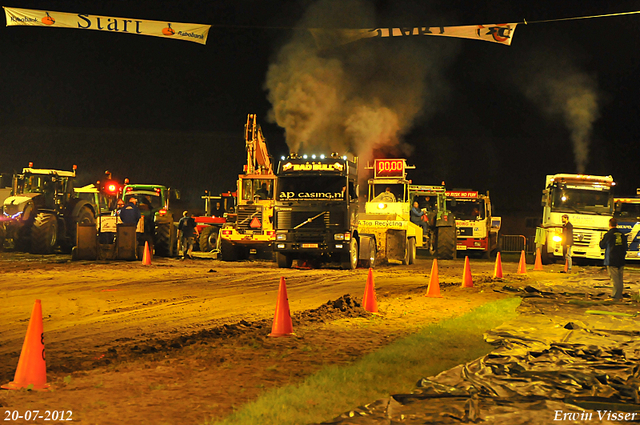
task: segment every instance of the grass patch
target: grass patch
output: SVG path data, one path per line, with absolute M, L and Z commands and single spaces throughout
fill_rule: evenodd
M 415 333 L 366 356 L 350 365 L 327 367 L 306 379 L 301 384 L 288 386 L 269 391 L 254 401 L 245 405 L 224 420 L 205 423 L 219 425 L 269 425 L 306 424 L 327 421 L 349 410 L 395 393 L 411 392 L 419 378 L 432 376 L 457 365 L 473 360 L 490 352 L 493 347 L 484 341 L 482 333 L 516 317 L 515 309 L 520 303 L 520 298 L 510 298 L 486 304 L 462 316 L 424 327 Z

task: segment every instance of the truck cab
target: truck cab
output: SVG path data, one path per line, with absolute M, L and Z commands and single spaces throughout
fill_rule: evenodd
M 501 218 L 492 216 L 492 206 L 489 192 L 481 194 L 477 191 L 466 189 L 446 191 L 449 206 L 456 219 L 457 251 L 471 253 L 475 252 L 481 254 L 485 258 L 489 258 L 492 252 L 496 251 L 498 247 L 498 235 L 501 225 Z

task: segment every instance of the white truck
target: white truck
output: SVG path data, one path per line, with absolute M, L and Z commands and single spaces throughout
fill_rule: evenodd
M 600 176 L 577 174 L 556 174 L 546 176 L 546 182 L 542 197 L 543 215 L 541 226 L 536 229 L 535 247 L 540 249 L 542 262 L 547 264 L 564 258 L 563 245 L 563 231 L 562 216 L 566 214 L 573 226 L 573 242 L 572 255 L 573 259 L 594 260 L 604 260 L 604 250 L 600 250 L 599 243 L 603 235 L 608 229 L 608 223 L 614 212 L 614 202 L 612 189 L 615 184 L 611 176 Z
M 457 243 L 456 250 L 465 253 L 479 253 L 482 257 L 487 258 L 498 249 L 498 236 L 501 225 L 501 217 L 492 217 L 492 207 L 489 192 L 484 195 L 470 189 L 459 189 L 446 192 L 448 209 L 455 215 Z

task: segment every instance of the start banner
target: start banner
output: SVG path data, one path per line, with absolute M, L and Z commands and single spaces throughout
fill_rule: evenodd
M 3 7 L 5 11 L 7 26 L 37 26 L 94 30 L 117 33 L 123 33 L 152 36 L 196 42 L 202 44 L 206 44 L 210 25 L 155 21 L 126 18 L 121 18 L 84 14 L 78 14 L 61 12 L 11 8 Z

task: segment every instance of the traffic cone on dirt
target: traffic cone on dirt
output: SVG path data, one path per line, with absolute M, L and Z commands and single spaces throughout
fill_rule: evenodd
M 464 288 L 469 287 L 473 287 L 473 283 L 471 273 L 469 259 L 467 255 L 465 258 L 465 262 L 462 281 L 462 287 Z
M 378 313 L 377 303 L 376 298 L 374 284 L 373 273 L 372 268 L 369 268 L 368 276 L 364 294 L 363 299 L 363 308 L 367 311 L 373 313 Z
M 517 273 L 520 274 L 527 274 L 526 269 L 526 259 L 525 252 L 526 251 L 522 250 L 518 268 Z
M 1 386 L 1 388 L 12 390 L 21 389 L 25 388 L 40 391 L 47 391 L 49 386 L 46 382 L 46 367 L 44 343 L 41 301 L 39 299 L 35 301 L 21 353 L 13 381 L 7 384 Z
M 536 256 L 535 263 L 533 270 L 536 271 L 544 271 L 541 259 L 541 252 L 539 247 L 536 252 Z
M 430 279 L 427 292 L 425 296 L 430 297 L 441 297 L 440 291 L 438 271 L 437 260 L 438 259 L 434 259 L 432 265 Z
M 569 269 L 568 271 L 568 258 L 565 258 L 565 260 L 564 273 L 568 273 Z
M 494 279 L 497 278 L 503 278 L 503 272 L 501 260 L 501 253 L 497 252 L 495 265 L 494 272 Z
M 288 300 L 286 285 L 284 277 L 281 277 L 275 313 L 271 333 L 267 336 L 273 337 L 277 337 L 294 335 L 293 330 L 292 322 Z
M 142 265 L 151 265 L 151 255 L 149 247 L 148 241 L 145 241 L 145 245 L 143 255 L 142 261 Z

